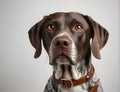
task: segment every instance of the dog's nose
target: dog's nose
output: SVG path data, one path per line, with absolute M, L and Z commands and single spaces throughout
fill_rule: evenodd
M 62 38 L 57 38 L 55 42 L 55 46 L 58 47 L 62 47 L 66 48 L 69 47 L 70 43 L 69 39 L 62 37 L 64 38 L 60 37 Z

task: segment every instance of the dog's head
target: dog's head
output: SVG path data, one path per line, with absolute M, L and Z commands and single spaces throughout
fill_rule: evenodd
M 108 33 L 106 29 L 96 22 L 90 17 L 89 16 L 78 13 L 70 12 L 71 13 L 66 13 L 58 12 L 60 13 L 55 13 L 48 16 L 46 16 L 39 22 L 34 25 L 29 31 L 29 36 L 31 43 L 36 50 L 34 57 L 37 58 L 40 56 L 42 48 L 41 44 L 41 40 L 43 40 L 43 44 L 49 56 L 50 60 L 50 64 L 60 63 L 63 64 L 76 64 L 80 61 L 84 59 L 90 59 L 91 53 L 91 49 L 94 56 L 99 59 L 101 58 L 100 54 L 100 50 L 103 48 L 106 43 L 108 39 Z M 92 39 L 91 45 L 90 43 L 90 39 Z

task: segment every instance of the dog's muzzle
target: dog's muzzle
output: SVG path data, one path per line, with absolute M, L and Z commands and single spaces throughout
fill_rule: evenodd
M 76 62 L 76 56 L 77 50 L 76 52 L 76 47 L 72 39 L 69 35 L 68 33 L 64 32 L 65 33 L 60 33 L 60 34 L 54 37 L 51 43 L 50 50 L 49 49 L 50 64 L 75 64 Z

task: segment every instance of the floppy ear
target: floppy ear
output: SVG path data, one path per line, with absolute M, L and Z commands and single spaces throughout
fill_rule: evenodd
M 41 54 L 42 49 L 41 42 L 41 27 L 43 23 L 45 18 L 44 19 L 37 23 L 29 30 L 28 35 L 29 33 L 29 38 L 32 45 L 36 50 L 34 56 L 34 58 L 38 58 Z
M 109 35 L 108 31 L 103 27 L 92 19 L 91 17 L 87 16 L 85 16 L 90 27 L 91 31 L 92 40 L 91 49 L 94 56 L 98 59 L 100 59 L 101 58 L 100 51 L 105 45 L 108 39 Z

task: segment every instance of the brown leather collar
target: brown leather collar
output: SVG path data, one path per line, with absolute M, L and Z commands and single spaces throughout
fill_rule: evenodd
M 91 79 L 94 74 L 94 69 L 93 64 L 89 72 L 84 76 L 77 80 L 71 79 L 72 80 L 61 79 L 63 78 L 57 79 L 56 79 L 54 74 L 53 72 L 53 77 L 56 83 L 59 84 L 60 84 L 68 88 L 72 88 L 70 87 L 75 86 L 88 82 L 86 81 L 90 81 L 88 80 Z

